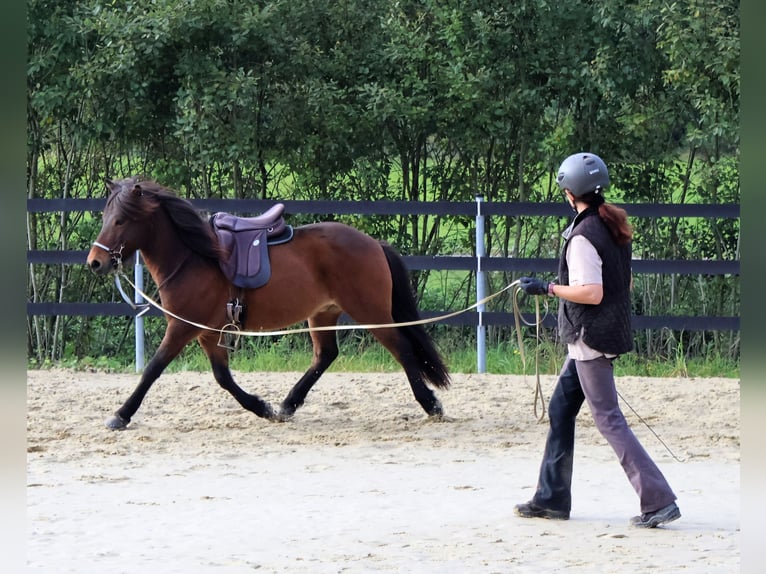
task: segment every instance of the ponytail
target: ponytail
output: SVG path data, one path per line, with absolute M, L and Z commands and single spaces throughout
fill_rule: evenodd
M 602 203 L 598 208 L 599 215 L 610 231 L 616 243 L 621 246 L 631 242 L 633 231 L 632 227 L 628 221 L 626 210 L 615 205 L 607 203 Z
M 633 231 L 628 219 L 626 210 L 612 204 L 606 203 L 599 187 L 595 191 L 585 194 L 577 199 L 585 203 L 590 207 L 598 210 L 599 215 L 606 225 L 616 243 L 621 246 L 631 242 Z

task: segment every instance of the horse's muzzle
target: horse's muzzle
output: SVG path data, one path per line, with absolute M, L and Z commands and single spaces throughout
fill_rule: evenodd
M 122 256 L 124 244 L 121 244 L 118 249 L 113 249 L 95 240 L 88 254 L 86 261 L 87 266 L 95 273 L 99 275 L 103 275 L 119 269 L 122 263 Z
M 111 271 L 113 268 L 110 260 L 106 264 L 95 257 L 89 256 L 87 260 L 86 259 L 86 264 L 91 271 L 98 275 L 102 275 L 106 274 Z
M 110 254 L 97 247 L 93 247 L 88 254 L 86 261 L 87 267 L 94 273 L 98 275 L 105 275 L 115 270 L 114 257 Z

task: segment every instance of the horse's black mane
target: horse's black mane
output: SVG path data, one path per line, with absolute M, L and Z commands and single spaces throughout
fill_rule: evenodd
M 121 208 L 127 216 L 137 217 L 152 211 L 158 206 L 164 210 L 177 232 L 180 239 L 190 250 L 203 257 L 217 262 L 221 255 L 219 244 L 209 224 L 194 207 L 190 201 L 180 197 L 170 190 L 150 179 L 143 179 L 136 176 L 120 181 L 110 197 L 107 203 L 119 199 Z M 131 192 L 136 186 L 140 187 L 140 195 Z M 140 200 L 148 198 L 149 202 Z

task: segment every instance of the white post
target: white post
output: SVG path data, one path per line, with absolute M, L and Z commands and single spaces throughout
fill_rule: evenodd
M 135 317 L 135 356 L 136 372 L 141 372 L 144 367 L 145 354 L 144 349 L 144 322 L 143 315 L 140 314 Z M 143 276 L 143 268 L 140 259 L 140 253 L 138 250 L 135 257 L 134 272 L 134 282 L 138 289 L 144 291 Z M 137 305 L 145 302 L 143 298 L 137 290 L 134 297 L 134 301 Z
M 476 195 L 477 208 L 476 225 L 476 254 L 477 262 L 476 283 L 477 303 L 486 297 L 486 288 L 485 273 L 482 269 L 481 265 L 482 259 L 486 254 L 484 239 L 484 217 L 482 214 L 481 205 L 483 201 L 483 196 Z M 478 373 L 482 373 L 486 372 L 486 328 L 483 322 L 483 313 L 485 309 L 485 303 L 479 303 L 477 307 L 478 315 L 477 338 L 477 369 Z

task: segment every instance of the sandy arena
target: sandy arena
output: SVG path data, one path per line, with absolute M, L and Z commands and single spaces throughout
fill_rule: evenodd
M 429 421 L 413 398 L 403 373 L 326 373 L 291 422 L 271 424 L 245 411 L 205 373 L 165 374 L 158 380 L 126 431 L 109 431 L 102 422 L 127 398 L 139 380 L 137 375 L 48 370 L 28 372 L 27 463 L 27 565 L 55 573 L 297 573 L 376 572 L 429 573 L 670 572 L 730 574 L 740 569 L 740 385 L 738 379 L 618 379 L 618 390 L 680 459 L 679 463 L 623 403 L 628 420 L 675 490 L 683 518 L 654 531 L 628 528 L 628 519 L 638 512 L 638 501 L 610 448 L 595 430 L 586 406 L 580 416 L 574 474 L 572 519 L 564 522 L 522 519 L 513 514 L 513 505 L 528 500 L 533 491 L 547 428 L 533 414 L 534 377 L 455 374 L 451 390 L 438 392 L 448 420 Z M 299 375 L 295 373 L 234 373 L 239 384 L 277 406 Z M 544 376 L 543 393 L 548 399 L 556 377 Z

